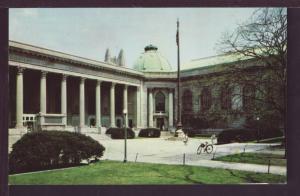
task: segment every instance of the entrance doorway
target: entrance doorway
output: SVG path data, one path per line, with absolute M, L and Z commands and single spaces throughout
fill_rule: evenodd
M 161 132 L 164 128 L 164 118 L 157 118 L 156 121 L 156 127 L 160 129 Z

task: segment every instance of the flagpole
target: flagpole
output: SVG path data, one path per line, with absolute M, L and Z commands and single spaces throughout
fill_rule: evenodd
M 176 130 L 178 130 L 182 128 L 181 117 L 181 111 L 180 94 L 180 55 L 179 38 L 179 21 L 177 18 L 177 32 L 176 36 L 177 50 L 177 93 L 177 106 L 178 110 L 177 115 L 177 125 Z

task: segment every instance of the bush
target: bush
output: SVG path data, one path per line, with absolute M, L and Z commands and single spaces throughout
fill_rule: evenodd
M 103 156 L 103 152 L 105 148 L 95 140 L 90 137 L 83 135 L 79 133 L 75 133 L 63 131 L 43 131 L 39 132 L 32 132 L 26 134 L 12 146 L 12 151 L 9 156 L 9 165 L 10 173 L 16 173 L 49 169 L 64 167 L 67 167 L 73 165 L 79 165 L 82 160 L 94 157 L 94 158 Z
M 257 139 L 257 132 L 256 130 L 246 129 L 224 129 L 218 136 L 218 140 L 217 138 L 218 144 L 224 144 L 234 142 L 242 142 L 249 141 Z
M 125 137 L 125 129 L 123 128 L 109 128 L 106 132 L 106 134 L 111 134 L 111 138 L 114 139 L 124 139 Z M 134 131 L 130 128 L 126 128 L 127 130 L 127 138 L 130 139 L 134 138 L 135 136 L 135 135 Z
M 188 137 L 195 137 L 196 135 L 196 131 L 191 127 L 183 127 L 182 129 L 185 134 L 187 134 Z
M 146 129 L 141 129 L 138 136 L 141 137 L 149 137 L 151 138 L 160 137 L 161 133 L 159 129 L 155 128 L 144 128 Z

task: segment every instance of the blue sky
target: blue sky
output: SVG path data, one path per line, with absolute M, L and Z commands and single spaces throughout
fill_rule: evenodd
M 161 54 L 167 58 L 174 69 L 177 65 L 176 32 L 176 21 L 178 17 L 180 21 L 180 35 L 181 65 L 193 59 L 216 55 L 217 51 L 216 43 L 221 37 L 222 33 L 234 30 L 238 24 L 245 22 L 252 14 L 255 8 L 84 8 L 40 8 L 30 9 L 16 8 L 14 9 L 9 9 L 9 39 L 43 47 L 95 60 L 104 61 L 105 49 L 110 48 L 111 54 L 117 56 L 121 48 L 124 50 L 126 65 L 130 68 L 143 51 L 145 46 L 149 44 L 156 45 Z

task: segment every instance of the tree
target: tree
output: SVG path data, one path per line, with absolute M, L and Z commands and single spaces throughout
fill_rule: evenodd
M 222 53 L 232 57 L 238 59 L 238 63 L 229 66 L 228 76 L 230 83 L 242 87 L 238 93 L 242 98 L 243 102 L 243 109 L 246 111 L 250 109 L 252 114 L 259 116 L 272 114 L 282 122 L 283 130 L 286 131 L 286 110 L 287 66 L 287 13 L 285 8 L 265 8 L 256 10 L 248 21 L 238 26 L 233 32 L 224 34 L 218 46 Z

